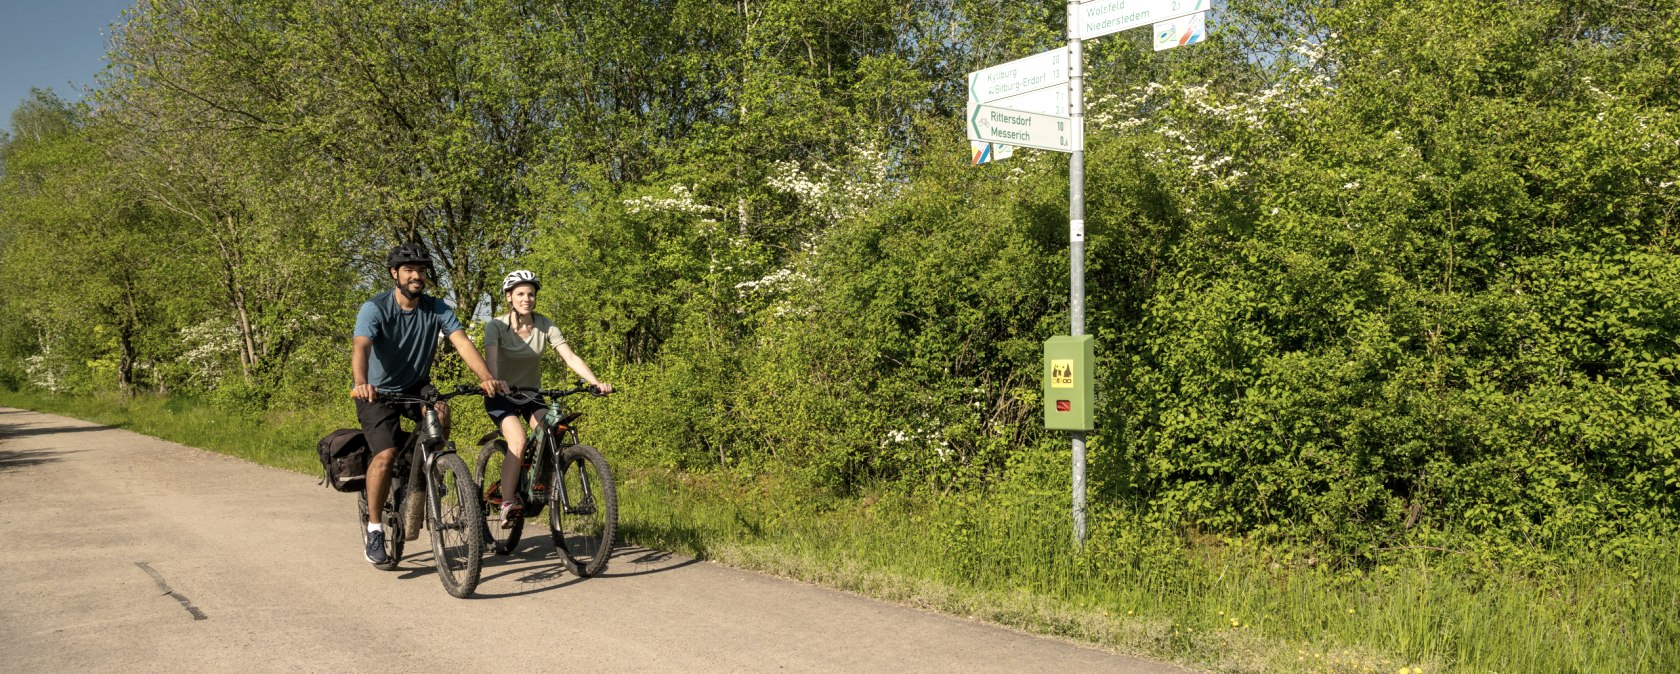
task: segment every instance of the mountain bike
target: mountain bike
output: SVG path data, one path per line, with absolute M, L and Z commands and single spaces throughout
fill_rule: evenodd
M 477 467 L 481 484 L 485 539 L 497 555 L 512 553 L 521 537 L 525 519 L 538 517 L 546 510 L 552 539 L 567 570 L 582 578 L 603 572 L 610 556 L 617 522 L 616 482 L 606 460 L 598 449 L 580 443 L 574 423 L 583 413 L 565 411 L 562 399 L 580 393 L 602 395 L 596 387 L 580 385 L 571 389 L 515 389 L 507 395 L 515 404 L 525 404 L 540 396 L 548 398 L 548 408 L 541 422 L 529 430 L 517 491 L 525 504 L 524 517 L 516 518 L 509 529 L 501 529 L 498 517 L 502 500 L 500 486 L 503 463 L 509 459 L 508 448 L 498 428 L 480 439 L 481 446 Z
M 385 543 L 388 562 L 375 566 L 383 570 L 396 569 L 406 541 L 417 539 L 422 526 L 429 530 L 438 576 L 447 592 L 458 599 L 471 595 L 479 581 L 483 551 L 482 510 L 477 485 L 464 460 L 457 456 L 454 443 L 444 438 L 435 404 L 460 395 L 484 395 L 480 389 L 464 385 L 442 395 L 428 385 L 418 397 L 380 393 L 380 399 L 391 403 L 420 405 L 422 417 L 414 433 L 399 433 L 399 446 L 393 459 L 391 488 L 379 514 L 387 533 Z M 358 497 L 362 523 L 368 521 L 369 507 L 365 488 Z

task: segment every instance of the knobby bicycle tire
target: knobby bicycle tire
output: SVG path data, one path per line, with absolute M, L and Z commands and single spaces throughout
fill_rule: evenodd
M 440 581 L 451 596 L 462 598 L 471 595 L 479 582 L 483 552 L 481 494 L 478 484 L 462 459 L 453 452 L 446 452 L 436 457 L 427 480 L 429 526 L 435 563 Z
M 565 447 L 555 471 L 555 479 L 549 490 L 549 524 L 555 545 L 568 570 L 578 577 L 588 577 L 602 572 L 610 559 L 617 521 L 616 485 L 610 469 L 603 455 L 594 447 L 582 444 Z M 563 490 L 566 502 L 561 502 Z
M 515 550 L 522 536 L 525 517 L 517 517 L 510 528 L 502 530 L 500 522 L 500 479 L 502 467 L 511 455 L 504 440 L 496 439 L 481 446 L 477 462 L 479 481 L 482 486 L 481 508 L 483 512 L 485 548 L 489 551 L 499 555 L 509 554 Z
M 394 502 L 396 491 L 393 485 L 388 491 L 384 506 L 381 510 L 381 516 L 385 529 L 385 548 L 388 562 L 374 565 L 377 569 L 389 571 L 396 569 L 403 551 L 404 543 L 400 519 L 397 515 Z M 361 528 L 359 541 L 365 541 L 367 523 L 369 511 L 367 493 L 365 489 L 358 494 L 358 505 L 359 513 L 358 522 Z

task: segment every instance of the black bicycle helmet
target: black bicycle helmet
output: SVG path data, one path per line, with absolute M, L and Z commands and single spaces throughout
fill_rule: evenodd
M 420 245 L 413 243 L 404 243 L 393 248 L 387 256 L 387 267 L 393 269 L 406 264 L 422 264 L 432 268 L 433 263 L 429 253 Z

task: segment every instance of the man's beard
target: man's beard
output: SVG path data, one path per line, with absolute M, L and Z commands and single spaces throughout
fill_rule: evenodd
M 420 295 L 424 294 L 424 283 L 400 284 L 398 286 L 398 291 L 402 293 L 405 298 L 410 300 L 414 299 Z M 410 285 L 418 285 L 420 290 L 414 291 L 409 290 Z

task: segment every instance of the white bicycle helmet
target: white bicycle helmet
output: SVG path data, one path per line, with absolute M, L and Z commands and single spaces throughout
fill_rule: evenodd
M 536 290 L 540 290 L 542 286 L 541 283 L 532 272 L 525 270 L 515 270 L 507 275 L 504 279 L 502 287 L 504 293 L 509 291 L 519 284 L 528 283 L 532 284 Z

